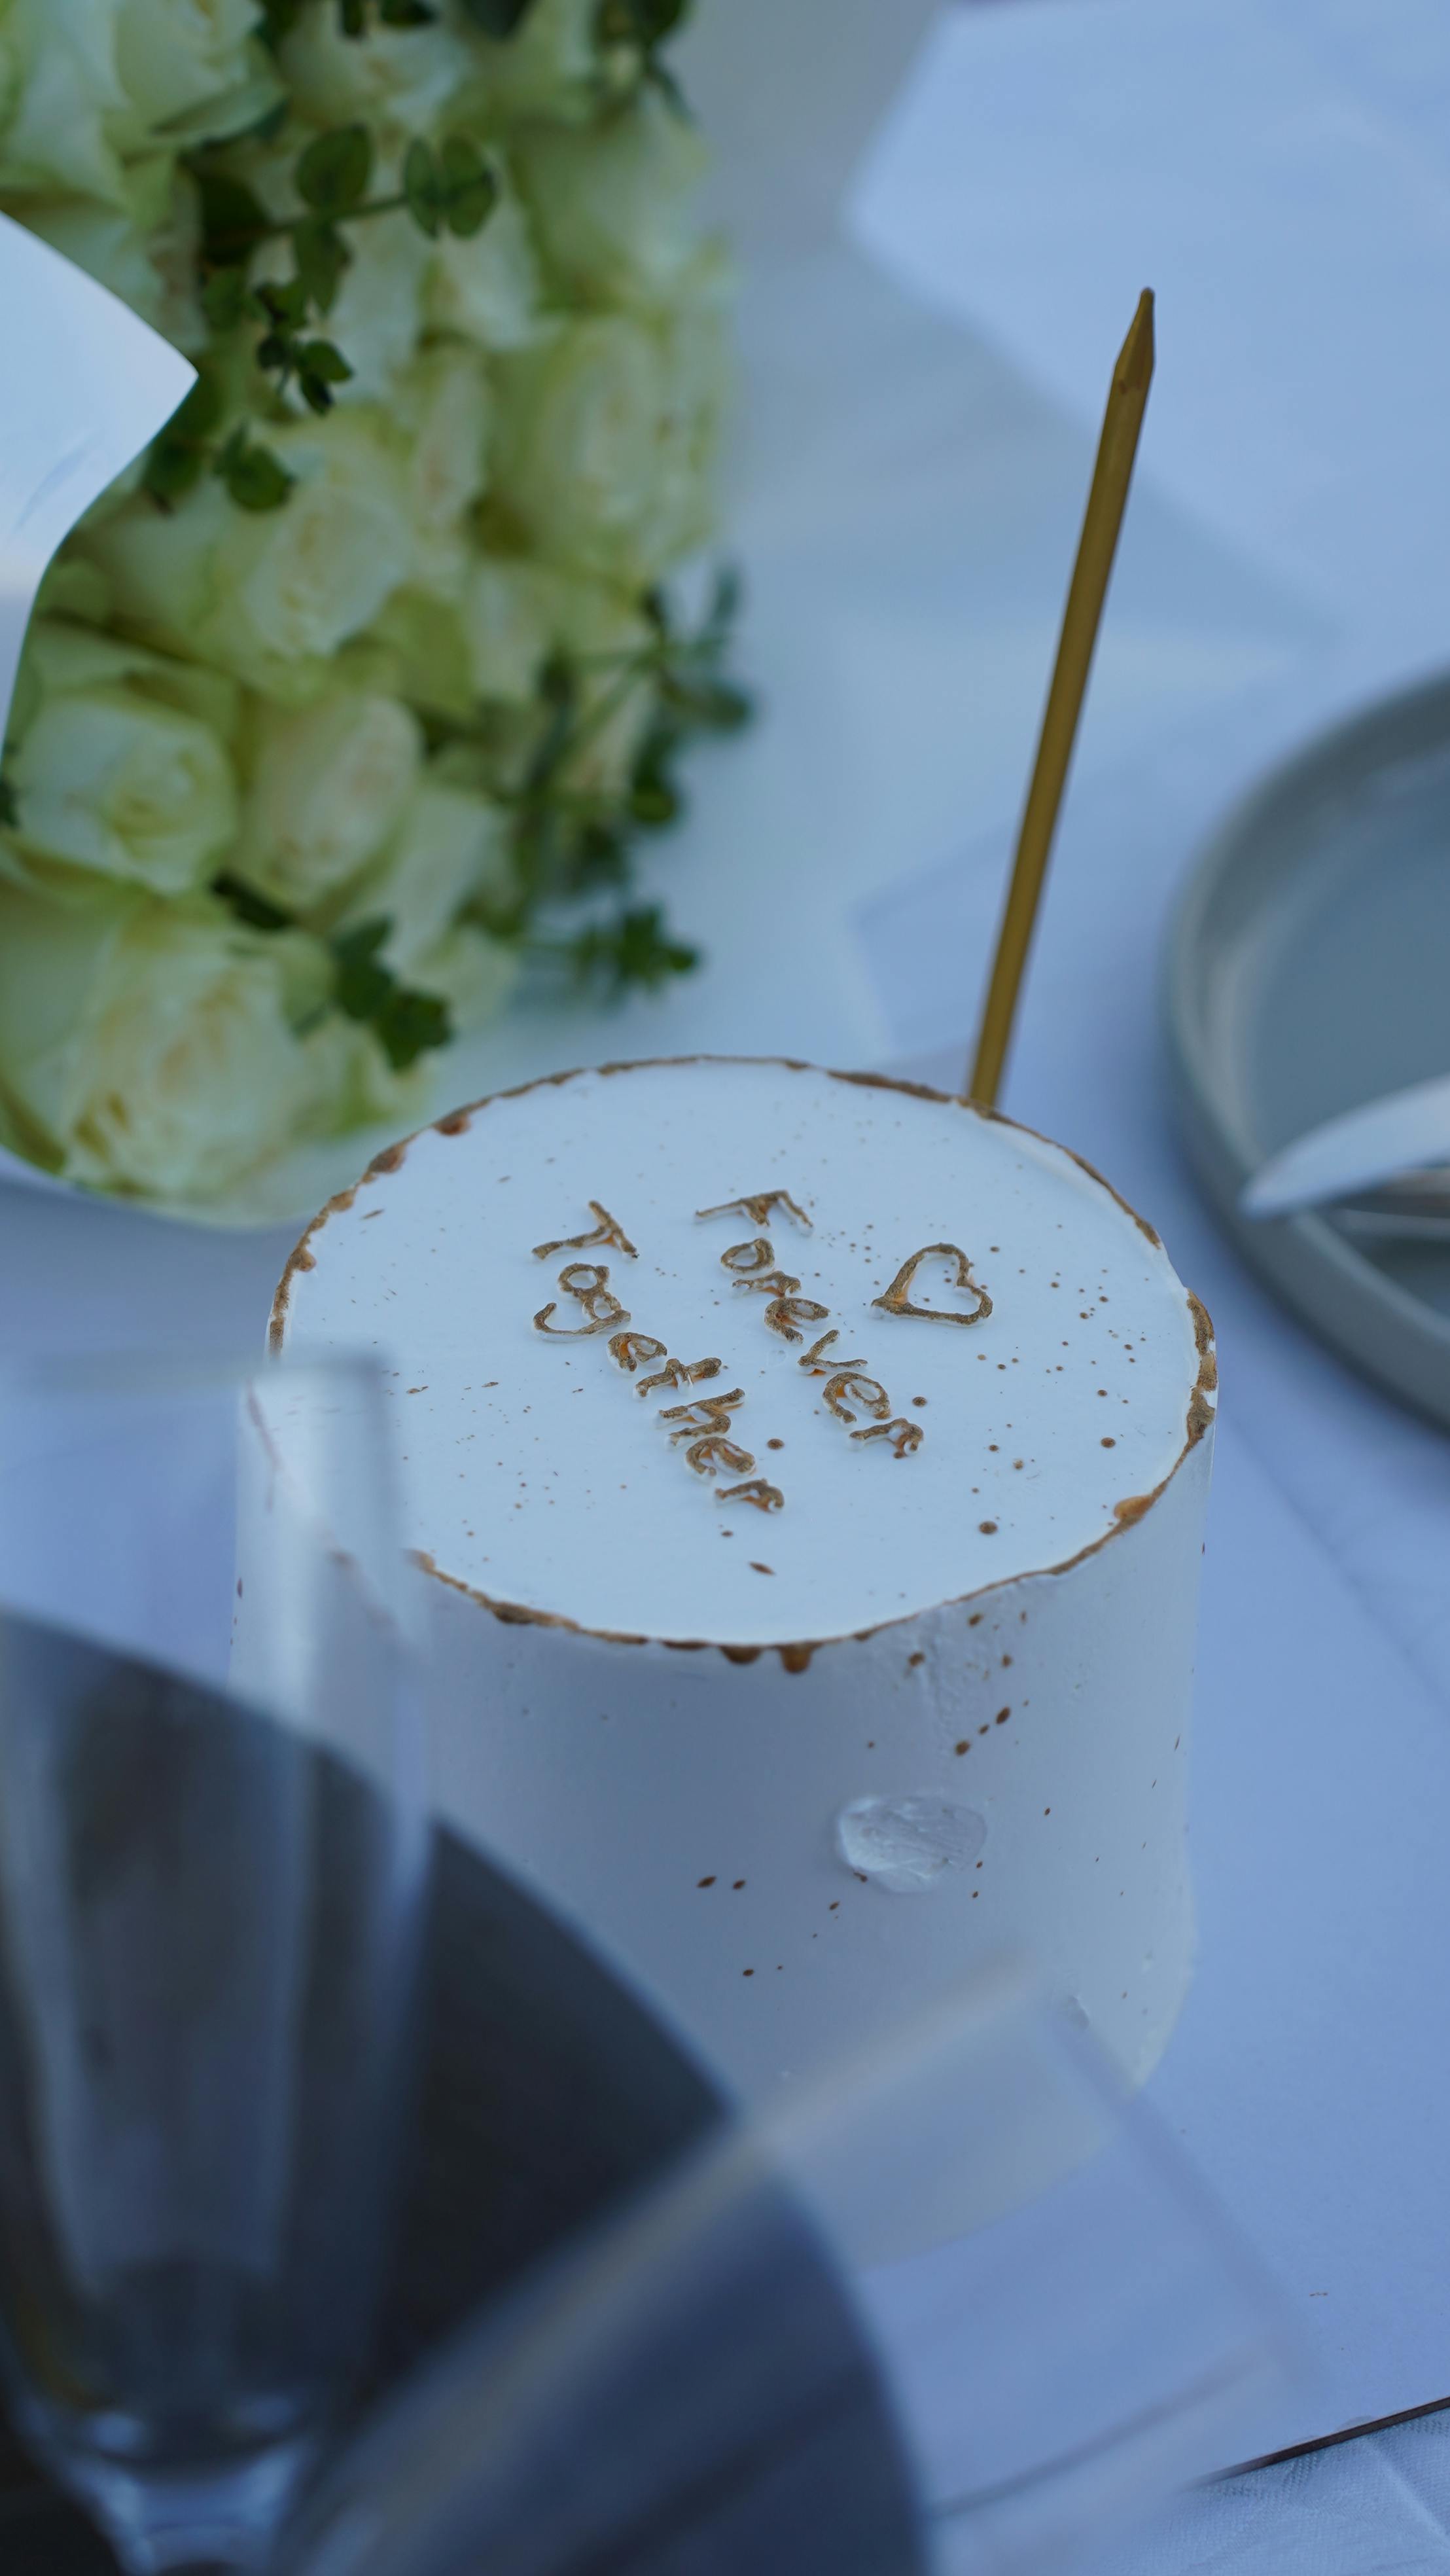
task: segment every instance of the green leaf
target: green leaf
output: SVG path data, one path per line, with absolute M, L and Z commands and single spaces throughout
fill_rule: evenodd
M 546 789 L 570 749 L 578 702 L 578 684 L 567 662 L 555 655 L 545 666 L 539 681 L 539 696 L 551 713 L 532 754 L 524 782 L 525 794 L 535 796 Z
M 143 474 L 143 486 L 156 500 L 169 504 L 193 487 L 206 469 L 209 439 L 222 419 L 224 403 L 221 387 L 212 372 L 202 369 L 195 384 L 152 445 Z
M 228 872 L 224 873 L 214 881 L 213 891 L 228 903 L 239 918 L 249 926 L 260 930 L 274 932 L 291 928 L 295 925 L 291 916 Z
M 470 238 L 480 230 L 494 209 L 499 193 L 496 177 L 475 145 L 462 136 L 452 135 L 442 141 L 440 167 L 444 214 L 449 232 L 460 238 Z
M 596 42 L 603 47 L 632 44 L 649 53 L 677 31 L 688 13 L 690 0 L 599 0 L 594 25 Z M 650 72 L 673 90 L 673 83 L 652 62 Z
M 625 885 L 629 871 L 629 850 L 623 831 L 618 825 L 600 821 L 584 824 L 577 837 L 570 874 L 572 891 L 582 893 Z
M 251 512 L 267 512 L 284 504 L 295 480 L 272 449 L 249 441 L 245 426 L 239 426 L 231 435 L 218 455 L 214 469 L 236 505 Z
M 444 999 L 403 986 L 379 958 L 392 924 L 385 918 L 376 918 L 336 936 L 331 943 L 335 962 L 334 1000 L 345 1015 L 372 1026 L 394 1069 L 405 1070 L 424 1050 L 445 1045 L 453 1034 L 448 1006 Z
M 307 370 L 320 376 L 325 383 L 334 384 L 349 381 L 354 371 L 335 344 L 325 339 L 312 339 L 302 344 L 298 354 L 299 365 Z
M 293 231 L 293 248 L 297 277 L 309 302 L 323 315 L 330 311 L 344 273 L 352 257 L 344 237 L 331 223 L 315 218 L 299 223 Z
M 256 244 L 272 230 L 270 218 L 254 192 L 243 183 L 205 163 L 194 170 L 199 196 L 204 259 L 213 268 L 243 264 Z
M 295 327 L 305 319 L 307 308 L 307 290 L 301 278 L 294 277 L 283 281 L 265 283 L 255 290 L 257 302 L 274 321 L 281 325 Z
M 448 1045 L 453 1033 L 450 1009 L 445 999 L 411 988 L 395 986 L 387 1002 L 374 1018 L 373 1028 L 395 1072 L 408 1069 L 422 1052 Z
M 463 0 L 466 14 L 484 35 L 498 41 L 506 40 L 515 34 L 532 4 L 532 0 Z
M 432 239 L 440 233 L 442 213 L 442 190 L 439 170 L 433 151 L 420 139 L 416 138 L 409 144 L 404 160 L 402 176 L 403 188 L 409 211 L 422 231 Z
M 11 826 L 18 820 L 18 810 L 14 790 L 9 781 L 0 776 L 0 826 Z
M 224 410 L 224 397 L 220 383 L 214 374 L 204 368 L 198 374 L 197 380 L 167 424 L 163 435 L 195 441 L 205 439 L 219 426 Z
M 576 974 L 581 981 L 601 978 L 616 992 L 633 985 L 653 990 L 671 976 L 692 971 L 699 964 L 699 950 L 666 935 L 662 906 L 652 904 L 628 909 L 611 924 L 591 927 L 576 938 L 571 948 Z
M 680 120 L 687 123 L 693 122 L 688 102 L 679 82 L 672 70 L 655 55 L 651 55 L 646 64 L 643 76 L 644 82 L 661 95 Z
M 265 44 L 274 51 L 295 27 L 301 15 L 303 0 L 261 0 L 262 16 L 260 33 Z
M 355 123 L 316 135 L 299 157 L 294 170 L 295 185 L 304 202 L 319 213 L 329 216 L 343 215 L 358 204 L 366 193 L 373 167 L 373 143 L 367 127 Z
M 743 581 L 738 566 L 726 563 L 717 569 L 711 600 L 699 637 L 702 648 L 717 650 L 723 645 L 739 614 L 743 599 Z
M 678 30 L 689 12 L 690 0 L 633 0 L 640 25 L 641 39 L 647 46 L 653 47 L 664 41 Z
M 392 974 L 379 961 L 377 953 L 387 940 L 391 925 L 385 917 L 363 923 L 351 931 L 338 935 L 331 941 L 336 968 L 334 996 L 338 1007 L 348 1016 L 364 1022 L 374 1021 L 395 990 Z
M 339 22 L 342 34 L 349 38 L 360 38 L 365 31 L 365 12 L 363 0 L 339 0 Z
M 250 298 L 241 266 L 233 265 L 216 269 L 206 282 L 202 291 L 202 304 L 210 329 L 220 335 L 238 327 L 250 308 Z
M 170 440 L 164 434 L 151 447 L 142 478 L 143 488 L 157 501 L 167 505 L 181 497 L 201 479 L 207 465 L 207 451 L 203 444 Z
M 637 775 L 630 792 L 629 809 L 632 818 L 643 827 L 654 829 L 666 827 L 677 819 L 681 810 L 682 800 L 679 790 L 662 770 L 654 769 Z
M 685 724 L 703 729 L 727 732 L 740 730 L 753 719 L 756 704 L 748 692 L 736 684 L 710 677 L 701 679 L 667 672 L 661 682 L 661 694 L 667 705 Z
M 333 405 L 332 386 L 350 379 L 353 374 L 352 368 L 334 344 L 324 339 L 312 339 L 300 345 L 295 358 L 299 387 L 310 408 L 316 413 L 325 413 Z
M 394 27 L 416 27 L 434 23 L 437 15 L 436 9 L 428 5 L 428 0 L 380 0 L 379 19 L 381 24 Z

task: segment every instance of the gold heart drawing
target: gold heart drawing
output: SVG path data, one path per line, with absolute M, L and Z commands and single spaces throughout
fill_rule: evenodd
M 969 1258 L 956 1244 L 937 1242 L 923 1247 L 909 1256 L 886 1291 L 872 1303 L 890 1314 L 939 1321 L 955 1325 L 972 1325 L 985 1319 L 992 1311 L 992 1301 L 985 1288 L 972 1279 Z M 916 1272 L 922 1262 L 939 1255 L 957 1264 L 952 1285 L 969 1291 L 978 1301 L 971 1312 L 958 1312 L 924 1307 L 911 1301 L 910 1292 Z

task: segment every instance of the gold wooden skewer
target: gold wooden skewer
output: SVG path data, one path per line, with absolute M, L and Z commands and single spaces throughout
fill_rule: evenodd
M 1128 494 L 1154 363 L 1153 294 L 1145 289 L 1116 362 L 1026 801 L 967 1093 L 969 1099 L 988 1108 L 996 1103 Z

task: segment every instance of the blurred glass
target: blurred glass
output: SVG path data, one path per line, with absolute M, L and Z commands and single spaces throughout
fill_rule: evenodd
M 364 2361 L 386 2239 L 426 1866 L 426 1818 L 398 1539 L 378 1388 L 366 1364 L 266 1368 L 99 1361 L 47 1364 L 0 1382 L 0 2346 L 14 2420 L 39 2456 L 98 2518 L 130 2569 L 258 2560 Z M 282 1474 L 275 1431 L 283 1411 L 306 1421 Z
M 989 1976 L 778 2111 L 721 2131 L 636 2205 L 568 2250 L 450 2346 L 333 2464 L 281 2549 L 285 2576 L 772 2576 L 909 2576 L 913 2569 L 1062 2576 L 1173 2487 L 1262 2444 L 1295 2371 L 1276 2308 L 1143 2112 L 1125 2104 L 1110 2072 L 1010 1973 Z M 946 2246 L 930 2242 L 944 2200 L 968 2231 Z

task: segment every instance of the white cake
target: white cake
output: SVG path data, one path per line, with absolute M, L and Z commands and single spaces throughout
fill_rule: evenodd
M 925 1089 L 772 1061 L 696 1059 L 577 1072 L 480 1102 L 386 1153 L 308 1229 L 276 1294 L 273 1345 L 376 1348 L 392 1374 L 414 1547 L 433 1601 L 432 1683 L 440 1804 L 600 1938 L 747 2093 L 794 2074 L 999 1951 L 1029 1952 L 1053 1991 L 1073 1999 L 1134 2081 L 1156 2062 L 1184 1999 L 1193 1953 L 1183 1805 L 1195 1606 L 1210 1461 L 1214 1367 L 1209 1325 L 1148 1226 L 1082 1161 L 1025 1129 Z

